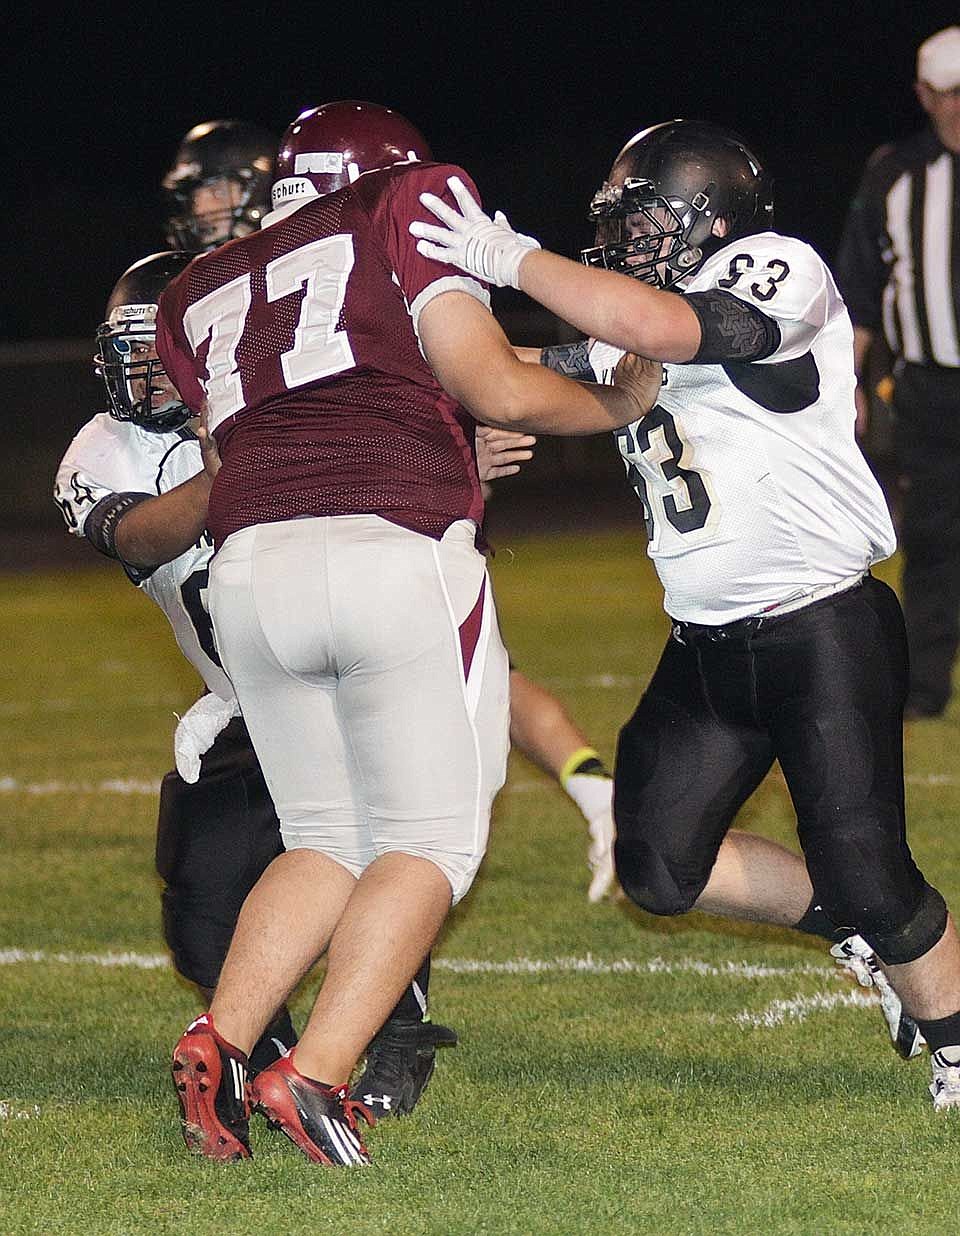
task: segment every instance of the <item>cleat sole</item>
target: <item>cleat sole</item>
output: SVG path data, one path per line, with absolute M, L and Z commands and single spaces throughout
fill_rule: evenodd
M 215 1109 L 215 1097 L 220 1081 L 221 1068 L 219 1054 L 214 1043 L 203 1036 L 192 1036 L 183 1040 L 176 1048 L 172 1067 L 175 1088 L 181 1111 L 181 1130 L 186 1147 L 193 1153 L 217 1162 L 234 1162 L 252 1157 L 249 1146 L 223 1124 Z

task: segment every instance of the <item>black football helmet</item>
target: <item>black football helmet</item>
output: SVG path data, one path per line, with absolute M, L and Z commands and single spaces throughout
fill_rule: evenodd
M 588 217 L 597 224 L 596 245 L 581 252 L 585 264 L 616 270 L 666 290 L 693 276 L 709 255 L 737 238 L 769 229 L 773 220 L 772 182 L 755 156 L 737 134 L 712 124 L 678 119 L 649 127 L 632 137 L 617 155 L 607 180 L 592 198 Z M 717 218 L 724 221 L 726 228 L 714 229 Z
M 97 330 L 94 362 L 97 374 L 103 378 L 109 399 L 109 413 L 117 421 L 128 421 L 153 432 L 171 432 L 183 426 L 192 414 L 173 389 L 155 352 L 157 306 L 160 295 L 169 282 L 185 268 L 195 255 L 179 250 L 149 255 L 129 267 L 116 283 L 107 302 L 105 320 Z
M 270 209 L 270 191 L 278 142 L 274 135 L 256 125 L 232 119 L 203 122 L 193 127 L 182 139 L 173 165 L 162 182 L 168 205 L 168 242 L 173 249 L 200 251 L 214 248 L 230 239 L 257 231 L 262 218 Z M 237 187 L 234 199 L 215 215 L 198 219 L 194 212 L 192 196 L 196 188 L 224 180 Z

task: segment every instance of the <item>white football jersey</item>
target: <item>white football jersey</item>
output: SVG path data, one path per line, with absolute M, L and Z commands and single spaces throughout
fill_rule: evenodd
M 755 306 L 778 323 L 782 342 L 764 361 L 663 365 L 663 386 L 656 406 L 644 417 L 616 433 L 629 478 L 643 504 L 651 556 L 665 590 L 665 610 L 676 619 L 716 626 L 757 614 L 857 576 L 895 551 L 895 537 L 885 499 L 855 440 L 853 333 L 848 314 L 827 267 L 813 249 L 797 239 L 767 232 L 732 242 L 710 257 L 685 288 L 686 293 L 720 288 Z M 596 342 L 589 353 L 599 381 L 609 381 L 621 350 Z
M 199 443 L 187 430 L 164 433 L 150 432 L 102 413 L 93 417 L 75 436 L 58 468 L 54 496 L 72 533 L 82 538 L 87 515 L 102 498 L 114 493 L 129 492 L 164 493 L 195 476 L 203 468 Z M 219 661 L 206 602 L 209 563 L 213 553 L 212 542 L 206 532 L 198 543 L 174 560 L 157 568 L 137 585 L 161 607 L 172 627 L 179 647 L 213 693 L 230 702 L 234 697 L 232 686 Z

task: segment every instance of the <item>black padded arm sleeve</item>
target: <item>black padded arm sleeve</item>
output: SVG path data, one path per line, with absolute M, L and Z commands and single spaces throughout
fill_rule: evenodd
M 84 524 L 84 535 L 98 552 L 121 562 L 129 578 L 136 584 L 141 583 L 153 573 L 152 569 L 133 567 L 124 562 L 117 551 L 115 541 L 117 528 L 123 515 L 133 507 L 155 495 L 144 492 L 124 492 L 110 494 L 100 500 L 89 513 Z
M 747 362 L 765 359 L 775 352 L 781 341 L 781 331 L 778 323 L 758 309 L 729 292 L 718 289 L 711 289 L 706 291 L 688 293 L 684 298 L 697 315 L 701 328 L 701 342 L 699 350 L 689 364 L 718 364 L 732 361 Z
M 595 372 L 589 360 L 589 341 L 585 339 L 574 343 L 554 345 L 542 349 L 540 363 L 544 366 L 567 377 L 592 381 L 596 380 Z

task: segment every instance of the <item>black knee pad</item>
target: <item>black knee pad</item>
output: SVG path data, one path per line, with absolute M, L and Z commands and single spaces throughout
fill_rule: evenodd
M 692 882 L 676 875 L 664 857 L 641 836 L 635 833 L 629 837 L 618 836 L 614 846 L 614 857 L 617 876 L 624 891 L 633 902 L 649 913 L 660 916 L 673 916 L 685 913 L 692 909 L 704 886 L 709 875 Z
M 884 963 L 895 965 L 909 963 L 923 956 L 940 941 L 947 926 L 948 909 L 942 895 L 930 885 L 925 883 L 919 904 L 913 914 L 905 923 L 891 931 L 881 934 L 864 929 L 861 933 Z
M 914 960 L 930 949 L 944 933 L 947 911 L 941 895 L 927 884 L 913 859 L 903 833 L 902 816 L 896 804 L 873 804 L 866 808 L 801 831 L 801 838 L 808 869 L 818 899 L 833 922 L 856 931 L 870 943 L 881 959 L 895 965 Z
M 245 897 L 272 860 L 283 850 L 276 814 L 243 722 L 236 719 L 225 729 L 202 760 L 198 783 L 186 784 L 175 771 L 167 774 L 161 785 L 156 854 L 156 869 L 165 883 L 162 902 L 164 936 L 180 975 L 204 987 L 215 987 Z

